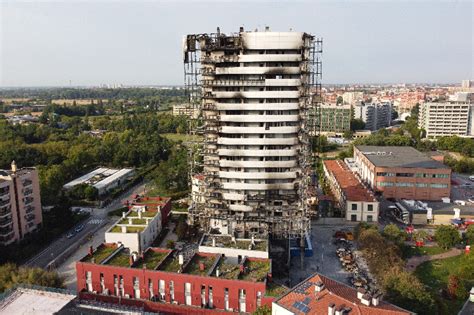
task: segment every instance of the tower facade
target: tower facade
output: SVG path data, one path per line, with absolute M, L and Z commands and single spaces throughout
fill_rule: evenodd
M 319 59 L 322 41 L 307 33 L 295 32 L 246 32 L 241 28 L 239 33 L 228 35 L 219 33 L 186 36 L 184 43 L 184 54 L 186 85 L 190 95 L 200 109 L 204 139 L 202 150 L 204 193 L 204 203 L 193 203 L 190 212 L 190 222 L 199 224 L 204 229 L 219 229 L 221 233 L 242 237 L 262 237 L 270 234 L 275 237 L 302 236 L 310 227 L 309 213 L 306 199 L 313 169 L 309 136 L 315 132 L 314 106 L 319 102 L 321 67 Z

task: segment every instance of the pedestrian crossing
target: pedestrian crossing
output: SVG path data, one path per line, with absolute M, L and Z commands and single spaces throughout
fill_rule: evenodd
M 102 219 L 93 219 L 89 221 L 88 224 L 99 225 L 105 221 Z

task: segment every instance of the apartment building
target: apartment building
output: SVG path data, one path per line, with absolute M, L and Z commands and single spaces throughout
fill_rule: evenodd
M 239 32 L 228 35 L 221 33 L 188 35 L 184 42 L 185 67 L 190 69 L 186 81 L 195 82 L 196 78 L 192 69 L 198 53 L 202 77 L 196 80 L 202 85 L 202 112 L 204 124 L 204 148 L 203 153 L 205 193 L 205 202 L 202 207 L 194 203 L 190 210 L 190 222 L 197 222 L 205 230 L 209 229 L 211 220 L 219 228 L 225 228 L 229 233 L 241 238 L 264 237 L 269 233 L 277 236 L 302 235 L 310 228 L 309 207 L 306 202 L 312 169 L 309 135 L 313 127 L 309 120 L 313 108 L 312 93 L 320 91 L 319 78 L 319 62 L 316 57 L 320 51 L 321 41 L 306 33 L 298 32 L 244 31 L 242 27 Z M 188 83 L 188 87 L 192 88 L 193 83 Z
M 177 104 L 173 106 L 172 110 L 173 116 L 186 116 L 194 119 L 198 118 L 199 114 L 198 108 L 194 106 L 192 105 L 194 104 Z
M 408 91 L 400 93 L 396 99 L 397 110 L 399 114 L 406 113 L 410 113 L 412 109 L 417 105 L 415 104 L 421 104 L 425 101 L 426 97 L 426 91 L 416 90 L 414 91 Z
M 474 137 L 474 104 L 454 102 L 442 102 L 438 103 L 430 102 L 421 104 L 418 121 L 418 127 L 426 132 L 426 137 L 431 139 L 446 136 L 451 136 L 456 135 L 462 137 Z
M 359 103 L 354 106 L 354 118 L 364 121 L 366 130 L 376 131 L 382 128 L 385 128 L 391 125 L 392 117 L 392 105 L 389 101 L 384 103 L 369 103 L 367 104 L 363 103 Z
M 317 107 L 317 114 L 320 118 L 320 133 L 323 135 L 341 137 L 345 131 L 350 130 L 351 110 L 351 105 L 322 104 Z
M 375 191 L 381 193 L 386 198 L 392 198 L 439 201 L 445 197 L 450 197 L 451 179 L 451 169 L 447 166 L 440 162 L 435 160 L 411 147 L 383 146 L 354 146 L 354 158 L 360 178 Z
M 37 230 L 42 225 L 42 213 L 38 173 L 35 168 L 24 168 L 18 169 L 14 161 L 12 161 L 11 170 L 0 170 L 0 244 L 7 245 L 21 240 L 27 235 Z
M 362 102 L 364 99 L 364 92 L 359 91 L 355 91 L 353 92 L 347 92 L 343 93 L 342 97 L 343 99 L 343 104 L 354 105 L 358 103 L 358 102 Z
M 371 191 L 370 191 L 361 183 L 359 179 L 346 165 L 342 160 L 325 160 L 323 163 L 323 167 L 328 184 L 334 197 L 346 220 L 351 221 L 378 222 L 379 207 L 379 203 Z

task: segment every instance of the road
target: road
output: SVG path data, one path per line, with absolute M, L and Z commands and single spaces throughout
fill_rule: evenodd
M 90 217 L 83 222 L 77 225 L 57 239 L 41 252 L 25 263 L 24 266 L 45 268 L 59 256 L 71 247 L 87 242 L 87 239 L 93 239 L 97 237 L 96 232 L 100 230 L 105 225 L 109 224 L 111 220 L 107 215 L 109 211 L 112 211 L 121 207 L 124 201 L 134 194 L 140 193 L 144 190 L 145 184 L 141 183 L 132 187 L 125 192 L 104 208 L 98 209 L 93 209 Z M 66 236 L 70 231 L 74 231 L 75 228 L 83 223 L 84 227 L 80 232 L 76 233 L 73 237 L 68 239 Z

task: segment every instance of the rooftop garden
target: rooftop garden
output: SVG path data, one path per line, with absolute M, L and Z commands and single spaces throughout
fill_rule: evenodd
M 134 267 L 137 268 L 143 268 L 144 265 L 146 265 L 148 269 L 155 269 L 168 253 L 166 252 L 162 252 L 154 251 L 150 249 L 145 254 L 144 259 L 140 259 Z
M 146 228 L 143 226 L 126 226 L 126 232 L 129 233 L 137 233 L 141 232 Z M 117 225 L 110 230 L 111 233 L 121 233 L 122 231 L 122 227 Z
M 122 250 L 119 252 L 106 263 L 106 265 L 110 265 L 122 267 L 129 267 L 130 265 L 130 256 L 129 252 L 125 250 Z
M 240 272 L 240 265 L 228 263 L 225 261 L 221 261 L 218 268 L 219 270 L 219 277 L 226 279 L 238 279 Z
M 167 272 L 178 272 L 180 268 L 179 261 L 178 257 L 173 257 L 169 256 L 162 264 L 159 269 L 159 270 Z
M 146 225 L 146 219 L 133 218 L 132 220 L 132 224 L 137 225 Z M 123 219 L 117 224 L 129 224 L 129 219 L 127 218 Z
M 219 247 L 234 248 L 248 250 L 252 240 L 241 240 L 237 239 L 235 243 L 233 242 L 231 237 L 225 236 L 214 235 L 212 236 L 210 235 L 205 237 L 203 244 L 205 246 L 212 246 L 212 238 L 215 237 L 216 241 L 216 246 Z M 255 240 L 253 250 L 262 251 L 266 251 L 267 247 L 267 241 L 263 240 Z
M 190 274 L 203 276 L 207 275 L 214 263 L 217 258 L 213 256 L 207 256 L 195 254 L 190 263 L 187 266 L 185 272 Z M 203 264 L 204 268 L 203 270 L 199 269 L 201 264 Z
M 94 259 L 94 263 L 99 264 L 112 254 L 117 248 L 116 246 L 106 246 L 102 245 L 97 248 L 95 252 L 93 252 L 92 256 L 88 255 L 84 260 L 86 262 L 92 262 Z
M 244 274 L 241 274 L 241 279 L 243 280 L 257 282 L 263 281 L 266 277 L 267 275 L 270 271 L 270 263 L 266 261 L 251 261 L 247 260 L 245 264 L 245 270 Z
M 282 295 L 286 292 L 287 292 L 287 288 L 274 282 L 267 283 L 265 294 L 266 292 L 266 296 L 277 297 L 281 296 Z

